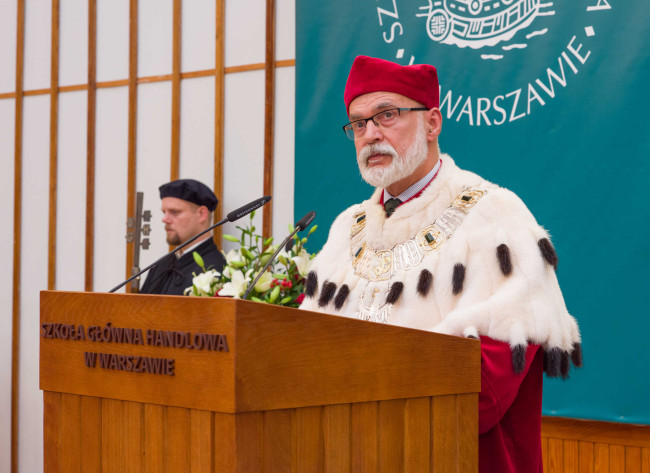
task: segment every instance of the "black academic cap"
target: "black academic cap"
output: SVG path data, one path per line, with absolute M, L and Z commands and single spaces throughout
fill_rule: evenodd
M 165 197 L 173 197 L 192 202 L 198 205 L 207 207 L 210 212 L 214 211 L 217 206 L 218 200 L 212 190 L 202 183 L 193 179 L 179 179 L 160 186 L 159 189 L 161 199 Z

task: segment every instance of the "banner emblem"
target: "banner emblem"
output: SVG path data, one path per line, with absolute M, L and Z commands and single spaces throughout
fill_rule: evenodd
M 501 42 L 510 40 L 519 30 L 529 27 L 538 15 L 551 15 L 555 13 L 552 9 L 553 3 L 549 2 L 541 4 L 540 0 L 428 0 L 428 6 L 419 8 L 425 13 L 417 14 L 418 17 L 426 17 L 426 31 L 431 40 L 445 44 L 453 44 L 463 48 L 468 47 L 477 49 L 488 46 L 493 46 Z

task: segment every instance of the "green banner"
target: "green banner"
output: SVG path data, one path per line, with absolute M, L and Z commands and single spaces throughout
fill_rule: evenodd
M 343 208 L 366 199 L 373 190 L 360 179 L 353 145 L 340 129 L 348 121 L 342 96 L 348 71 L 356 55 L 364 54 L 402 63 L 430 63 L 439 69 L 443 129 L 440 139 L 441 150 L 452 155 L 457 164 L 517 193 L 552 236 L 560 259 L 558 275 L 569 310 L 578 320 L 582 331 L 585 367 L 572 372 L 570 381 L 545 381 L 544 413 L 550 415 L 650 424 L 650 404 L 645 400 L 650 390 L 650 356 L 642 341 L 650 331 L 650 212 L 646 186 L 650 186 L 650 3 L 606 0 L 385 0 L 337 1 L 297 0 L 297 57 L 295 217 L 315 209 L 320 229 L 309 240 L 314 251 L 324 243 L 330 223 Z

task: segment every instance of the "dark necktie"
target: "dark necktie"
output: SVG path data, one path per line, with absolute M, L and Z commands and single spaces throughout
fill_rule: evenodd
M 396 198 L 391 198 L 384 203 L 385 211 L 388 219 L 388 217 L 389 217 L 393 214 L 395 210 L 402 202 L 400 199 Z

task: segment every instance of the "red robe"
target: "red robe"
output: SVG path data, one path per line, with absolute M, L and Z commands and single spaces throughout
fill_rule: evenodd
M 512 353 L 508 344 L 481 336 L 481 392 L 479 396 L 479 473 L 539 473 L 543 472 L 541 445 L 541 423 L 543 368 L 543 354 L 538 345 L 529 345 L 527 349 L 525 370 L 520 374 L 515 374 L 511 362 Z

